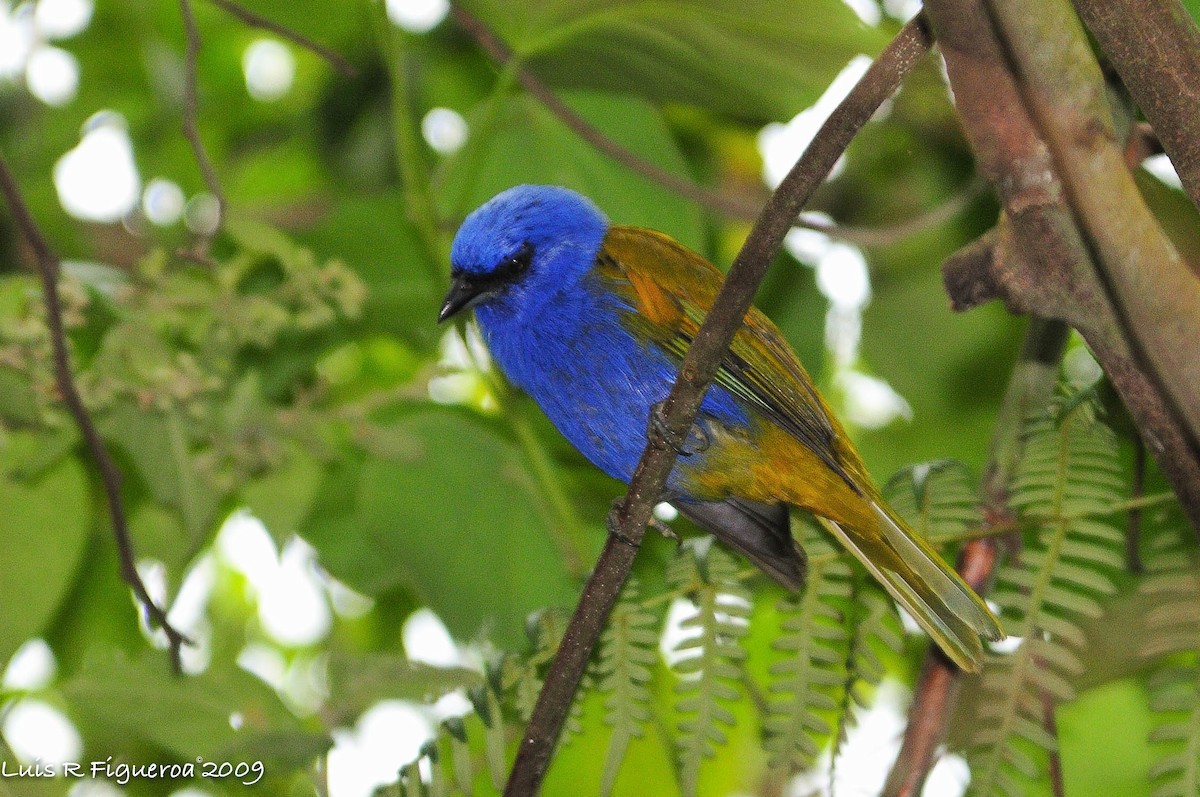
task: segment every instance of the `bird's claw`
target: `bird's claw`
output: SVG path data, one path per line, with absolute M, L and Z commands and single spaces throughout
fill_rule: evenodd
M 639 548 L 640 544 L 633 540 L 621 531 L 620 524 L 620 512 L 624 502 L 624 498 L 616 498 L 613 502 L 606 520 L 606 527 L 609 534 L 620 542 L 633 548 Z M 673 541 L 678 545 L 682 544 L 682 538 L 665 523 L 652 515 L 649 520 L 647 526 L 652 528 L 664 537 Z
M 690 431 L 695 433 L 698 444 L 691 451 L 684 445 L 693 434 L 683 435 L 674 433 L 668 426 L 664 417 L 664 402 L 660 401 L 651 406 L 649 421 L 648 438 L 655 447 L 672 449 L 679 457 L 688 457 L 705 450 L 708 446 L 708 438 L 706 432 L 698 425 L 694 425 Z
M 606 527 L 609 535 L 618 541 L 632 548 L 636 549 L 640 548 L 640 543 L 636 542 L 621 531 L 620 524 L 620 513 L 624 500 L 623 498 L 618 498 L 613 501 L 606 519 Z
M 657 517 L 651 516 L 648 525 L 659 533 L 664 537 L 675 542 L 677 546 L 682 544 L 682 538 L 671 527 Z

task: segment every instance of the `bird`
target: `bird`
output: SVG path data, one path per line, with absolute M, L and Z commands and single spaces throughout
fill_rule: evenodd
M 654 413 L 670 390 L 686 352 L 725 279 L 715 265 L 663 233 L 642 227 L 614 225 L 590 199 L 568 188 L 546 185 L 517 185 L 498 194 L 465 217 L 450 247 L 451 283 L 438 315 L 439 323 L 471 308 L 491 357 L 509 381 L 530 396 L 571 444 L 608 475 L 629 483 L 646 444 Z M 791 591 L 802 589 L 806 557 L 790 532 L 790 506 L 812 513 L 963 670 L 975 671 L 981 664 L 984 643 L 1005 638 L 999 622 L 984 602 L 885 502 L 850 440 L 778 328 L 759 309 L 749 309 L 686 436 L 677 448 L 680 454 L 666 482 L 663 499 Z

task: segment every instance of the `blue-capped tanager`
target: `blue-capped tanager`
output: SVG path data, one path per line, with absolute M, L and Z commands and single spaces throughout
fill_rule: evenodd
M 629 482 L 646 443 L 652 409 L 666 397 L 684 355 L 723 283 L 723 275 L 705 259 L 663 234 L 643 228 L 612 225 L 591 201 L 563 187 L 523 185 L 504 191 L 467 216 L 452 245 L 452 283 L 438 320 L 472 307 L 490 353 L 508 379 L 529 394 L 573 445 L 610 476 Z M 982 654 L 981 638 L 1003 639 L 999 624 L 982 600 L 885 504 L 850 441 L 779 330 L 761 312 L 751 308 L 724 359 L 668 479 L 665 500 L 790 589 L 802 587 L 804 558 L 789 529 L 788 505 L 827 518 L 827 526 L 960 667 L 976 670 Z

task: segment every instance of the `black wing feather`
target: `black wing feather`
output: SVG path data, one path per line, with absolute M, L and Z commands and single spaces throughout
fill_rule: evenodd
M 676 499 L 671 502 L 682 514 L 743 555 L 786 588 L 798 592 L 803 586 L 806 570 L 806 558 L 802 549 L 791 536 L 788 512 L 786 504 L 768 504 L 733 497 L 720 501 L 705 502 Z

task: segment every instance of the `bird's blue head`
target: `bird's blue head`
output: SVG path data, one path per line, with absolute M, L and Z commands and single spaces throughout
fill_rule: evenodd
M 439 314 L 440 322 L 463 310 L 478 305 L 482 315 L 511 319 L 529 312 L 534 313 L 560 289 L 570 289 L 594 264 L 609 222 L 592 202 L 574 191 L 556 186 L 520 185 L 502 192 L 467 216 L 454 239 L 451 255 L 452 284 Z

